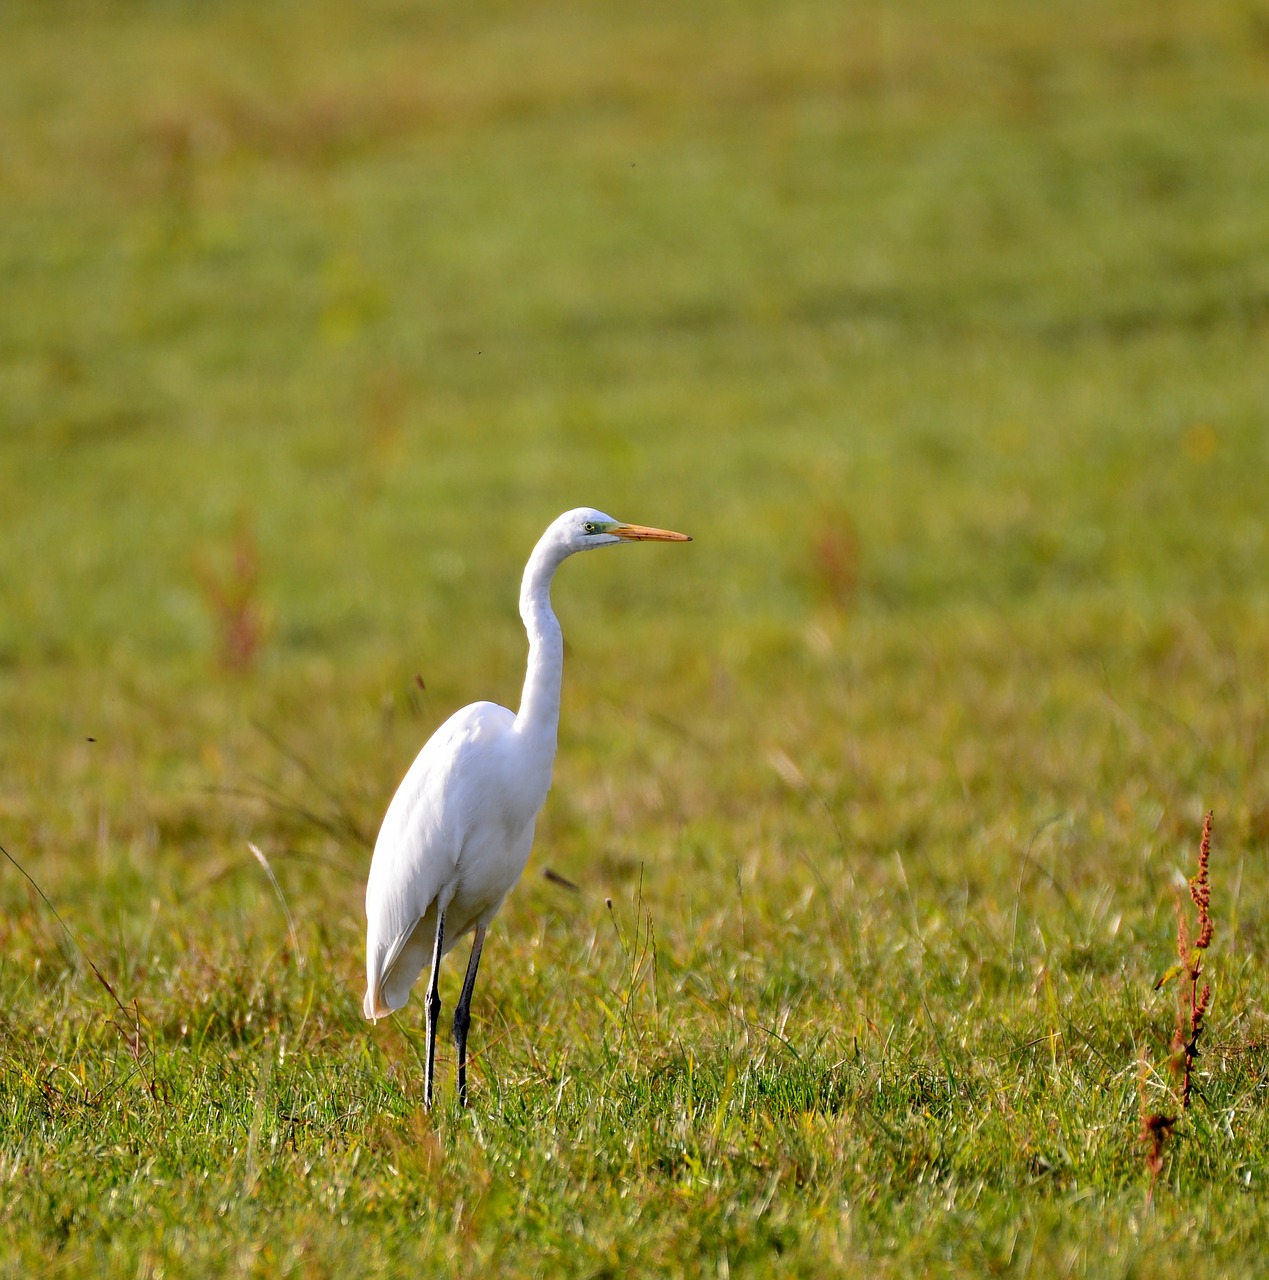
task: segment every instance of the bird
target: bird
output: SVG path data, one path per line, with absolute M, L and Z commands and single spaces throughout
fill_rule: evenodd
M 389 803 L 372 855 L 365 896 L 367 988 L 362 1009 L 373 1022 L 403 1007 L 418 976 L 431 963 L 425 1003 L 426 1041 L 424 1106 L 432 1108 L 436 1032 L 441 1009 L 438 982 L 442 958 L 469 933 L 475 935 L 453 1022 L 459 1104 L 467 1106 L 466 1053 L 472 995 L 488 927 L 528 863 L 537 818 L 550 788 L 557 746 L 564 650 L 563 631 L 550 603 L 550 587 L 558 567 L 572 554 L 634 542 L 690 542 L 688 534 L 621 522 L 592 507 L 566 511 L 550 524 L 530 554 L 522 580 L 518 607 L 529 639 L 527 670 L 518 712 L 486 700 L 470 704 L 450 716 L 425 743 Z

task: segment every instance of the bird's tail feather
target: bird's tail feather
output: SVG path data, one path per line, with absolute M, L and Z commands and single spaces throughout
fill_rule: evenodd
M 363 1002 L 363 1013 L 367 1020 L 377 1022 L 379 1018 L 388 1016 L 395 1011 L 393 1007 L 385 1003 L 376 987 L 367 988 Z
M 399 935 L 383 955 L 376 956 L 377 947 L 371 946 L 368 955 L 367 989 L 363 1004 L 363 1012 L 370 1021 L 387 1016 L 407 1003 L 412 985 L 428 962 L 430 955 L 427 939 L 432 931 L 426 918 L 417 922 L 413 928 Z

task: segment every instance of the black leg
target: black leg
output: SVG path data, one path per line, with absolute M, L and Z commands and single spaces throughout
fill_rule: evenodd
M 425 1008 L 426 1016 L 426 1060 L 425 1083 L 425 1109 L 430 1110 L 432 1105 L 434 1070 L 435 1040 L 441 1005 L 439 994 L 439 972 L 443 952 L 444 934 L 444 912 L 438 909 L 436 931 L 431 974 Z
M 467 1036 L 470 1023 L 470 1004 L 486 932 L 486 928 L 482 926 L 477 928 L 461 994 L 455 1010 L 453 1028 L 454 1040 L 457 1051 L 457 1080 L 460 1105 L 467 1106 L 466 1063 L 466 1052 Z

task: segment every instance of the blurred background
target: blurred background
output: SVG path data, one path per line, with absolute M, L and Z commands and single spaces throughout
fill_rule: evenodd
M 905 2 L 403 3 L 9 1 L 0 22 L 0 819 L 27 852 L 118 855 L 140 875 L 157 851 L 221 850 L 277 821 L 280 847 L 327 841 L 354 913 L 366 850 L 285 810 L 340 808 L 364 837 L 426 732 L 463 701 L 517 700 L 525 647 L 514 604 L 524 558 L 551 517 L 578 503 L 693 533 L 694 546 L 571 563 L 555 589 L 571 650 L 562 741 L 571 790 L 547 822 L 621 842 L 662 814 L 662 841 L 613 864 L 663 856 L 697 819 L 735 856 L 752 843 L 718 798 L 815 794 L 806 836 L 883 850 L 915 842 L 959 856 L 967 829 L 1024 833 L 1053 811 L 1089 813 L 1125 788 L 1136 841 L 1171 810 L 1185 832 L 1220 788 L 1244 838 L 1263 848 L 1269 817 L 1253 786 L 1264 722 L 1269 434 L 1269 9 L 1264 4 Z M 688 753 L 699 765 L 632 809 L 605 792 L 603 750 L 652 775 Z M 1229 735 L 1201 727 L 1215 702 L 1233 716 Z

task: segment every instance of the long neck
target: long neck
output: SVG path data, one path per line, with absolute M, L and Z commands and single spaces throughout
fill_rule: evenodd
M 563 658 L 563 639 L 561 627 L 551 607 L 550 586 L 554 574 L 564 557 L 556 546 L 546 545 L 545 540 L 535 548 L 526 567 L 520 594 L 520 612 L 528 634 L 529 648 L 528 666 L 519 710 L 516 719 L 516 732 L 546 743 L 552 757 L 556 746 L 561 694 Z

